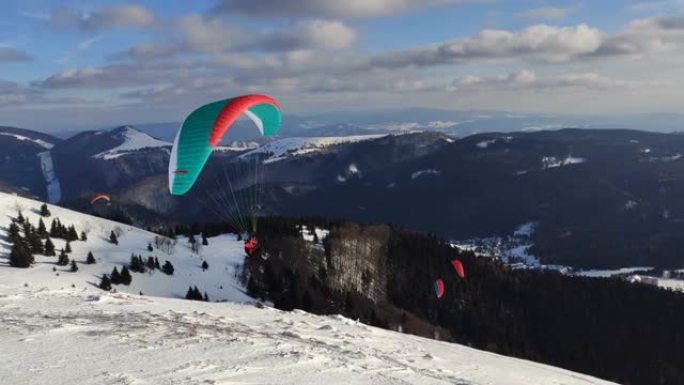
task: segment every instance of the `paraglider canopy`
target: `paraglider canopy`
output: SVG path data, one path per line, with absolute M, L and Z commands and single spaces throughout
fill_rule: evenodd
M 465 274 L 464 267 L 461 261 L 457 259 L 453 259 L 455 260 L 451 260 L 451 263 L 459 277 L 462 279 L 465 279 Z
M 443 280 L 441 279 L 437 279 L 434 283 L 434 292 L 438 299 L 441 299 L 444 295 L 445 290 L 445 286 Z
M 176 136 L 171 153 L 168 172 L 170 193 L 174 195 L 182 195 L 189 191 L 199 176 L 211 153 L 234 123 L 243 113 L 253 121 L 261 134 L 265 136 L 275 135 L 281 126 L 281 114 L 278 102 L 270 96 L 258 94 L 250 94 L 213 102 L 200 107 L 192 112 L 185 120 Z
M 111 202 L 111 198 L 109 196 L 104 194 L 101 194 L 96 196 L 91 199 L 90 204 L 93 204 L 99 201 L 103 200 L 109 202 Z

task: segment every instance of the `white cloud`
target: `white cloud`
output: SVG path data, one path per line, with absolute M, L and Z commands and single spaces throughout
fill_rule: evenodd
M 526 69 L 503 75 L 487 77 L 482 77 L 470 75 L 457 78 L 449 88 L 452 91 L 469 90 L 487 91 L 518 90 L 555 90 L 563 88 L 579 88 L 589 90 L 607 90 L 619 88 L 636 86 L 635 82 L 614 79 L 594 73 L 576 73 L 551 76 L 539 78 L 535 72 Z
M 322 20 L 313 20 L 300 23 L 292 29 L 284 31 L 273 32 L 260 39 L 259 46 L 271 51 L 288 51 L 302 49 L 318 48 L 327 49 L 341 49 L 350 47 L 357 41 L 357 34 L 355 30 L 340 21 Z
M 518 32 L 514 32 L 503 30 L 484 30 L 474 37 L 461 38 L 450 42 L 413 50 L 401 51 L 380 55 L 373 60 L 373 66 L 388 68 L 396 68 L 414 66 L 418 67 L 460 63 L 470 61 L 481 61 L 523 59 L 532 59 L 549 62 L 564 62 L 578 56 L 594 52 L 601 46 L 602 36 L 600 31 L 583 24 L 573 27 L 555 27 L 542 24 L 528 27 Z

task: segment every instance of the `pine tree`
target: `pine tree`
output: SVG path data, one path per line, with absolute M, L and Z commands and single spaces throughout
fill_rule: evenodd
M 40 215 L 43 217 L 50 217 L 51 215 L 50 211 L 47 206 L 47 204 L 43 203 L 41 206 L 40 211 Z
M 59 232 L 58 227 L 59 219 L 57 218 L 55 218 L 51 223 L 49 235 L 51 237 L 57 238 L 59 236 Z
M 164 265 L 163 264 L 162 271 L 167 275 L 173 275 L 174 273 L 174 268 L 172 264 L 167 260 Z
M 96 261 L 92 253 L 92 252 L 89 251 L 87 256 L 86 263 L 89 264 L 95 264 L 96 262 Z
M 150 270 L 154 270 L 155 268 L 155 262 L 153 257 L 151 256 L 149 256 L 146 262 L 146 267 Z
M 208 240 L 204 232 L 202 234 L 202 245 L 204 246 L 208 246 Z
M 77 241 L 79 238 L 78 234 L 74 226 L 73 225 L 69 227 L 67 234 L 67 239 L 71 241 Z
M 16 222 L 21 224 L 23 223 L 25 219 L 21 211 L 19 211 L 17 216 L 16 218 Z
M 193 299 L 202 301 L 203 297 L 201 291 L 199 290 L 197 286 L 195 286 L 194 289 L 194 297 Z
M 122 269 L 120 276 L 121 278 L 121 283 L 123 283 L 125 285 L 130 285 L 131 281 L 132 281 L 132 277 L 127 267 L 124 266 Z
M 65 251 L 67 253 L 71 253 L 72 251 L 72 249 L 70 245 L 70 241 L 68 241 L 66 242 Z
M 151 244 L 152 243 L 148 243 L 147 249 L 149 252 L 153 252 L 154 250 Z
M 209 268 L 209 266 L 206 260 L 204 261 L 203 262 L 201 266 L 202 270 L 205 271 Z
M 141 272 L 141 268 L 138 257 L 134 254 L 132 254 L 130 259 L 129 266 L 130 270 L 136 272 Z
M 71 262 L 71 266 L 70 271 L 72 272 L 76 272 L 78 271 L 78 267 L 75 260 L 72 260 Z
M 25 237 L 29 237 L 33 232 L 33 227 L 28 220 L 26 220 L 24 221 L 23 226 L 23 232 Z
M 57 265 L 64 266 L 68 265 L 69 263 L 69 259 L 64 249 L 62 249 L 58 258 Z
M 17 243 L 21 238 L 19 227 L 15 224 L 17 223 L 12 222 L 9 227 L 8 232 L 8 236 L 11 243 Z
M 86 235 L 85 231 L 82 231 L 80 235 L 80 240 L 84 242 L 87 241 L 88 237 L 87 239 L 87 233 Z
M 155 255 L 154 260 L 154 268 L 160 270 L 161 270 L 160 264 L 158 259 Z
M 116 285 L 122 283 L 121 275 L 116 267 L 114 267 L 111 274 L 110 275 L 110 279 L 111 283 Z
M 190 300 L 194 298 L 194 289 L 190 286 L 186 294 L 185 299 L 186 299 Z
M 99 288 L 106 291 L 110 291 L 112 288 L 112 283 L 110 278 L 105 274 L 103 276 L 99 285 Z
M 209 298 L 207 293 L 206 291 L 204 292 L 203 301 L 208 302 L 209 302 Z
M 13 267 L 24 268 L 28 268 L 34 262 L 34 258 L 30 252 L 28 245 L 23 241 L 19 241 L 21 242 L 14 243 L 11 249 L 9 260 L 9 265 Z
M 38 226 L 37 231 L 38 236 L 42 239 L 45 239 L 48 235 L 48 233 L 46 227 L 42 218 L 41 219 L 40 217 Z
M 68 234 L 66 226 L 61 223 L 61 220 L 59 223 L 59 233 L 60 237 L 64 239 L 68 239 Z
M 145 264 L 143 260 L 141 255 L 138 255 L 138 264 L 140 267 L 140 273 L 145 273 L 146 269 L 145 268 Z
M 55 251 L 55 247 L 50 238 L 48 237 L 45 242 L 44 249 L 44 254 L 47 256 L 54 256 L 56 255 Z
M 27 235 L 26 239 L 25 239 L 29 246 L 31 254 L 41 254 L 44 252 L 44 248 L 43 243 L 40 237 L 36 231 L 32 231 L 28 237 Z
M 113 244 L 118 245 L 118 240 L 116 235 L 113 230 L 112 232 L 111 230 L 109 241 Z

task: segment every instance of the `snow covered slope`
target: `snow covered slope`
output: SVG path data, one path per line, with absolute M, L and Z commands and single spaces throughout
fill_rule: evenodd
M 339 316 L 317 316 L 298 311 L 288 312 L 231 303 L 212 303 L 103 292 L 91 287 L 60 290 L 39 290 L 2 284 L 0 288 L 0 362 L 0 378 L 7 384 L 362 384 L 574 385 L 610 384 L 598 379 L 543 365 L 480 351 L 458 345 L 406 335 L 367 326 Z
M 13 137 L 18 140 L 23 141 L 28 141 L 33 142 L 42 147 L 49 150 L 50 149 L 54 146 L 54 144 L 41 139 L 36 138 L 32 138 L 19 134 L 8 132 L 0 132 L 0 135 L 9 136 Z
M 79 268 L 78 272 L 71 273 L 68 266 L 56 266 L 57 257 L 36 256 L 36 263 L 26 270 L 8 267 L 9 245 L 4 237 L 11 219 L 19 208 L 33 225 L 38 225 L 40 202 L 0 192 L 0 277 L 0 281 L 19 287 L 27 283 L 31 286 L 50 289 L 59 289 L 74 286 L 79 289 L 87 288 L 96 290 L 102 274 L 111 272 L 115 266 L 119 269 L 128 264 L 132 253 L 139 254 L 146 260 L 148 256 L 156 256 L 162 266 L 166 259 L 173 264 L 175 271 L 174 276 L 168 276 L 158 270 L 144 273 L 132 273 L 133 279 L 130 286 L 120 285 L 115 286 L 116 290 L 131 293 L 177 298 L 183 298 L 190 285 L 197 286 L 202 292 L 206 292 L 211 300 L 252 301 L 244 292 L 236 277 L 236 268 L 242 264 L 244 257 L 243 243 L 236 240 L 235 236 L 227 234 L 209 239 L 209 245 L 202 247 L 198 254 L 193 253 L 186 238 L 179 237 L 176 245 L 167 252 L 156 248 L 152 253 L 147 251 L 148 242 L 154 244 L 155 234 L 129 226 L 50 205 L 51 217 L 44 220 L 48 229 L 53 218 L 59 218 L 63 225 L 74 225 L 78 233 L 86 230 L 89 239 L 85 242 L 78 241 L 70 243 L 73 251 L 68 257 L 76 260 Z M 118 229 L 121 233 L 118 246 L 109 242 L 109 233 Z M 90 265 L 85 264 L 85 259 L 90 250 L 98 263 Z M 66 245 L 62 239 L 52 238 L 57 251 Z M 210 268 L 202 272 L 201 265 L 206 260 Z
M 242 244 L 229 234 L 208 239 L 210 244 L 194 255 L 184 239 L 167 252 L 157 250 L 148 254 L 146 247 L 156 235 L 139 229 L 49 205 L 52 216 L 47 222 L 57 217 L 66 225 L 75 225 L 78 231 L 89 231 L 87 242 L 73 242 L 70 257 L 77 259 L 79 272 L 70 272 L 68 267 L 55 266 L 56 257 L 37 256 L 32 268 L 20 269 L 7 266 L 8 246 L 5 235 L 11 219 L 19 209 L 34 224 L 38 222 L 38 212 L 41 202 L 0 193 L 0 322 L 0 384 L 230 384 L 234 383 L 285 384 L 541 384 L 588 385 L 609 383 L 594 378 L 539 364 L 480 351 L 461 346 L 370 327 L 339 316 L 316 316 L 299 311 L 287 312 L 253 306 L 235 278 L 235 271 L 244 258 Z M 134 273 L 131 286 L 118 285 L 114 294 L 96 288 L 101 274 L 128 262 L 131 253 L 159 256 L 160 262 L 171 261 L 175 267 L 175 275 L 167 276 L 158 271 L 142 274 Z M 189 285 L 196 285 L 213 300 L 231 300 L 226 303 L 210 303 L 181 299 Z M 89 249 L 94 253 L 98 263 L 92 265 L 82 264 Z M 118 245 L 109 244 L 108 237 L 112 230 L 121 232 Z M 205 273 L 200 267 L 203 258 L 210 264 Z M 64 245 L 63 240 L 53 239 L 58 249 Z
M 244 157 L 248 157 L 257 154 L 267 154 L 270 156 L 264 161 L 268 163 L 286 159 L 287 156 L 299 156 L 323 151 L 326 147 L 347 143 L 353 143 L 380 138 L 387 135 L 359 135 L 357 136 L 329 137 L 297 138 L 287 138 L 274 141 L 242 155 Z
M 116 138 L 124 141 L 116 147 L 104 152 L 99 153 L 93 156 L 95 158 L 99 158 L 108 160 L 117 158 L 130 152 L 148 148 L 171 147 L 171 143 L 159 140 L 148 135 L 130 126 L 127 126 L 116 129 Z M 102 133 L 106 133 L 110 131 L 102 131 Z

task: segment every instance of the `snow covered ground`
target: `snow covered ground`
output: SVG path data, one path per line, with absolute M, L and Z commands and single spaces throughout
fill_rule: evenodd
M 56 257 L 37 256 L 35 265 L 27 269 L 11 268 L 6 263 L 9 247 L 6 238 L 7 227 L 18 209 L 35 225 L 38 221 L 40 202 L 0 192 L 0 363 L 0 383 L 5 384 L 310 384 L 545 384 L 584 385 L 609 383 L 591 377 L 527 361 L 506 357 L 461 346 L 370 327 L 340 316 L 317 316 L 299 311 L 283 312 L 268 307 L 254 306 L 234 275 L 244 257 L 241 243 L 229 234 L 208 239 L 210 244 L 194 255 L 184 238 L 166 252 L 158 249 L 148 253 L 146 246 L 156 235 L 139 229 L 49 205 L 53 218 L 59 217 L 63 224 L 88 231 L 87 242 L 73 242 L 70 257 L 77 259 L 79 272 L 71 272 L 65 267 L 55 266 Z M 114 294 L 96 288 L 101 274 L 128 262 L 131 253 L 157 256 L 162 264 L 167 259 L 175 266 L 174 276 L 168 276 L 158 271 L 142 274 L 134 273 L 131 286 L 118 285 Z M 213 300 L 228 300 L 233 302 L 210 303 L 182 299 L 189 285 L 196 285 Z M 112 230 L 121 232 L 118 245 L 109 244 L 108 237 Z M 83 264 L 87 251 L 92 251 L 98 261 L 93 265 Z M 209 269 L 204 273 L 200 267 L 202 259 L 208 261 Z M 62 240 L 53 239 L 58 250 L 65 245 Z M 315 229 L 320 239 L 327 235 L 325 230 Z M 302 235 L 311 235 L 306 228 Z
M 587 270 L 579 271 L 573 274 L 588 277 L 595 277 L 599 278 L 604 277 L 611 277 L 616 275 L 620 275 L 631 274 L 638 272 L 650 271 L 653 270 L 653 267 L 628 267 L 624 268 L 608 270 Z
M 53 290 L 9 286 L 3 283 L 0 287 L 0 362 L 0 378 L 7 384 L 326 384 L 479 384 L 571 385 L 610 384 L 605 381 L 556 368 L 476 350 L 458 345 L 406 335 L 367 326 L 340 316 L 317 316 L 299 311 L 289 312 L 232 303 L 209 303 L 117 293 L 111 294 L 92 288 Z
M 264 163 L 270 163 L 279 161 L 287 158 L 287 156 L 299 156 L 322 151 L 327 147 L 347 143 L 353 143 L 368 140 L 377 139 L 387 135 L 358 135 L 356 136 L 331 137 L 295 138 L 286 138 L 274 141 L 244 154 L 241 157 L 248 157 L 257 154 L 268 154 L 269 156 Z
M 19 287 L 26 283 L 48 289 L 60 289 L 74 286 L 79 289 L 90 288 L 95 289 L 104 273 L 109 274 L 115 266 L 119 269 L 128 264 L 132 253 L 139 254 L 146 260 L 148 256 L 156 256 L 162 266 L 167 259 L 173 264 L 175 271 L 174 276 L 168 276 L 158 270 L 142 273 L 132 273 L 133 279 L 129 286 L 115 285 L 116 291 L 183 299 L 190 285 L 196 286 L 212 300 L 225 300 L 243 302 L 252 300 L 244 291 L 236 276 L 236 270 L 242 265 L 245 254 L 243 242 L 237 240 L 234 235 L 228 234 L 208 239 L 210 245 L 201 247 L 199 253 L 193 253 L 186 238 L 178 237 L 176 245 L 166 251 L 156 248 L 151 253 L 146 249 L 149 243 L 155 244 L 154 240 L 157 235 L 137 228 L 68 210 L 57 206 L 48 205 L 52 216 L 43 220 L 49 229 L 53 218 L 59 218 L 64 226 L 75 225 L 77 232 L 86 231 L 89 239 L 85 242 L 77 241 L 71 243 L 72 252 L 68 256 L 76 260 L 79 268 L 78 272 L 73 273 L 69 271 L 70 266 L 56 266 L 57 257 L 35 256 L 36 263 L 29 269 L 17 269 L 8 267 L 9 245 L 4 238 L 12 216 L 16 216 L 17 208 L 21 208 L 23 214 L 34 225 L 38 225 L 40 202 L 0 192 L 0 277 L 0 281 Z M 121 232 L 118 246 L 109 242 L 109 236 L 112 230 Z M 51 238 L 57 251 L 66 246 L 63 239 Z M 89 251 L 93 253 L 97 263 L 90 265 L 84 263 Z M 201 266 L 206 260 L 210 268 L 203 272 Z

